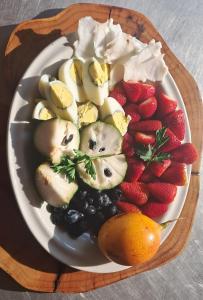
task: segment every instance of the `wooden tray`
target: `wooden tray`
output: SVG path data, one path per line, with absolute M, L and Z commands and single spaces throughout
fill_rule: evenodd
M 3 170 L 0 181 L 0 198 L 3 204 L 0 214 L 0 267 L 9 274 L 24 287 L 31 290 L 49 292 L 57 291 L 66 292 L 83 292 L 107 285 L 136 274 L 158 267 L 176 257 L 184 247 L 192 225 L 199 192 L 199 177 L 200 159 L 193 166 L 191 180 L 188 195 L 181 216 L 185 218 L 178 222 L 170 235 L 160 248 L 158 254 L 149 262 L 137 267 L 133 267 L 121 272 L 106 274 L 97 274 L 74 270 L 62 264 L 49 255 L 37 242 L 27 228 L 17 207 L 15 199 L 10 185 L 6 163 L 6 126 L 9 107 L 12 99 L 14 88 L 25 70 L 36 55 L 51 42 L 60 36 L 75 31 L 80 18 L 89 15 L 101 22 L 111 17 L 122 26 L 123 30 L 139 38 L 143 41 L 148 42 L 153 38 L 162 42 L 165 60 L 174 79 L 183 97 L 189 117 L 192 134 L 192 140 L 201 154 L 203 117 L 201 100 L 197 85 L 191 76 L 167 46 L 163 39 L 148 19 L 138 12 L 122 8 L 91 4 L 76 4 L 69 7 L 55 16 L 47 19 L 38 19 L 26 21 L 18 25 L 11 34 L 5 52 L 4 75 L 2 87 L 3 95 L 0 99 L 0 116 L 2 124 L 0 135 L 1 140 L 0 147 L 1 162 Z

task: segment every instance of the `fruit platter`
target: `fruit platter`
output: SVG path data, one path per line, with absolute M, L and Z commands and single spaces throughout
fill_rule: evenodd
M 39 54 L 22 77 L 33 78 L 26 87 L 17 88 L 10 114 L 10 125 L 14 123 L 16 111 L 22 110 L 21 126 L 12 126 L 12 136 L 8 136 L 8 156 L 11 178 L 18 203 L 27 224 L 36 238 L 47 251 L 66 264 L 82 270 L 103 273 L 118 271 L 144 263 L 155 256 L 160 246 L 170 233 L 181 212 L 187 193 L 192 163 L 198 158 L 197 151 L 191 141 L 189 125 L 184 103 L 164 61 L 164 55 L 161 51 L 161 43 L 153 40 L 148 43 L 144 43 L 124 32 L 119 24 L 114 24 L 112 18 L 101 24 L 88 16 L 79 20 L 76 38 L 73 43 L 69 43 L 69 38 L 64 37 L 54 42 Z M 21 144 L 14 148 L 12 137 L 18 134 L 25 137 L 24 150 L 34 158 L 18 156 L 22 149 Z M 17 164 L 24 163 L 23 174 L 19 172 L 21 189 L 16 179 L 16 171 L 13 167 L 14 158 L 18 158 Z

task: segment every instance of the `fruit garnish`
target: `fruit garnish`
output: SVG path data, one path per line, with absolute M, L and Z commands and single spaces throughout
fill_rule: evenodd
M 149 183 L 147 184 L 147 188 L 150 194 L 151 195 L 159 202 L 165 203 L 169 203 L 173 201 L 176 195 L 177 191 L 177 186 L 169 183 L 156 182 L 154 183 Z
M 174 111 L 165 117 L 163 123 L 164 121 L 165 126 L 171 129 L 172 132 L 176 135 L 178 139 L 182 141 L 184 139 L 185 133 L 185 126 L 184 113 L 182 109 L 178 109 L 180 110 Z
M 120 185 L 121 191 L 122 189 L 123 194 L 128 200 L 134 204 L 138 205 L 142 205 L 146 203 L 148 200 L 148 192 L 144 183 L 136 182 L 131 182 L 133 183 L 127 182 L 122 182 Z
M 181 145 L 181 142 L 172 131 L 168 128 L 167 127 L 165 135 L 169 138 L 165 145 L 162 147 L 161 151 L 164 152 L 171 152 L 169 151 L 173 150 Z
M 132 158 L 130 158 L 126 161 L 128 161 L 128 167 L 126 176 L 126 180 L 129 182 L 131 182 L 138 181 L 142 174 L 145 169 L 145 165 L 144 164 L 141 160 L 137 160 Z
M 137 82 L 132 82 L 128 81 L 128 82 L 123 81 L 123 87 L 128 98 L 131 102 L 136 102 L 140 99 L 141 93 L 142 92 L 141 85 Z
M 165 159 L 167 160 L 164 160 L 160 162 L 152 162 L 150 166 L 150 169 L 153 174 L 158 177 L 160 177 L 166 170 L 170 165 L 171 164 L 171 160 L 169 159 Z
M 162 129 L 156 131 L 156 140 L 154 145 L 150 145 L 150 144 L 146 146 L 141 145 L 137 146 L 137 149 L 136 153 L 139 158 L 144 161 L 147 162 L 148 166 L 151 162 L 160 162 L 171 157 L 169 153 L 164 153 L 159 151 L 162 146 L 168 141 L 169 137 L 168 138 L 165 134 L 166 132 L 166 128 L 163 127 Z
M 68 204 L 73 196 L 76 192 L 78 188 L 78 187 L 77 183 L 73 180 L 70 181 L 68 177 L 64 176 L 64 174 L 56 174 L 51 166 L 47 163 L 43 163 L 37 168 L 35 176 L 35 180 L 38 191 L 41 196 L 43 200 L 47 201 L 50 205 L 57 207 L 61 206 L 65 204 Z
M 84 166 L 87 174 L 89 174 L 95 181 L 96 177 L 96 174 L 94 166 L 92 160 L 94 158 L 92 158 L 86 154 L 81 151 L 77 150 L 73 150 L 74 154 L 75 154 L 73 158 L 71 158 L 68 156 L 62 156 L 60 163 L 55 164 L 51 165 L 51 167 L 54 171 L 54 172 L 66 175 L 69 181 L 69 182 L 73 182 L 76 178 L 76 166 L 79 164 L 84 163 Z
M 131 103 L 127 104 L 124 108 L 124 110 L 126 114 L 131 116 L 131 121 L 130 121 L 131 123 L 139 121 L 141 117 L 140 116 L 138 110 L 138 106 L 136 104 Z
M 181 145 L 180 146 L 171 152 L 171 159 L 174 161 L 182 163 L 191 164 L 198 158 L 198 154 L 196 149 L 194 145 L 190 143 L 186 143 Z
M 128 157 L 132 157 L 135 153 L 134 144 L 133 137 L 127 132 L 124 137 L 123 140 L 122 148 L 122 152 Z
M 128 202 L 119 200 L 119 201 L 116 202 L 116 205 L 121 212 L 129 213 L 130 212 L 137 212 L 137 213 L 141 212 L 140 210 L 135 204 L 129 203 Z
M 162 226 L 146 216 L 141 213 L 133 212 L 129 212 L 131 213 L 122 214 L 111 218 L 101 226 L 98 236 L 98 245 L 102 252 L 107 258 L 120 264 L 133 266 L 139 264 L 143 263 L 152 258 L 157 252 L 160 246 L 161 238 Z
M 144 145 L 153 144 L 155 143 L 155 135 L 153 134 L 148 134 L 140 132 L 135 132 L 134 137 L 134 138 L 136 142 Z
M 144 118 L 148 118 L 152 116 L 153 116 L 156 111 L 157 107 L 157 101 L 155 97 L 151 97 L 145 100 L 141 103 L 140 103 L 138 107 L 140 115 Z
M 157 218 L 165 214 L 168 209 L 168 204 L 166 203 L 162 203 L 151 201 L 153 202 L 148 202 L 141 207 L 141 209 L 142 213 L 151 218 Z
M 161 118 L 170 113 L 174 111 L 176 111 L 175 110 L 177 106 L 177 100 L 171 98 L 167 95 L 162 92 L 158 95 L 158 100 L 157 115 L 160 119 Z
M 118 103 L 122 106 L 124 106 L 125 105 L 127 100 L 126 97 L 123 87 L 122 88 L 121 83 L 118 83 L 114 88 L 111 92 L 110 90 L 109 96 L 112 97 L 117 100 Z
M 156 131 L 162 128 L 162 124 L 161 121 L 157 120 L 143 120 L 145 121 L 140 121 L 131 123 L 129 127 L 130 127 L 130 130 L 145 132 Z
M 186 166 L 184 163 L 172 162 L 172 163 L 170 166 L 163 174 L 160 178 L 162 181 L 174 184 L 179 186 L 183 186 L 187 184 L 188 181 L 187 176 Z

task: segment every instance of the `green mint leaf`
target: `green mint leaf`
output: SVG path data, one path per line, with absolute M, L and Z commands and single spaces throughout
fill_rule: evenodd
M 165 135 L 167 128 L 164 127 L 162 128 L 161 129 L 156 131 L 156 145 L 155 143 L 156 150 L 157 150 L 163 146 L 169 139 L 169 138 L 170 137 L 166 136 Z
M 153 157 L 152 161 L 157 162 L 161 162 L 166 159 L 169 159 L 171 155 L 168 153 L 161 153 L 157 154 L 157 155 Z
M 137 150 L 137 154 L 139 157 L 141 159 L 145 161 L 150 161 L 152 159 L 153 155 L 153 147 L 150 145 L 145 146 L 147 147 L 143 146 L 139 147 Z

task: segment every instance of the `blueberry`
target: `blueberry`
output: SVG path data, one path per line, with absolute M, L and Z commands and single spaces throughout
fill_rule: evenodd
M 64 212 L 62 210 L 59 212 L 54 212 L 54 210 L 51 214 L 51 217 L 50 217 L 53 224 L 58 225 L 62 224 L 64 220 Z
M 100 194 L 99 197 L 94 199 L 94 204 L 97 209 L 100 209 L 98 208 L 109 206 L 111 203 L 111 201 L 108 195 L 103 193 L 104 194 Z
M 122 195 L 122 191 L 118 188 L 114 188 L 114 189 L 109 190 L 109 195 L 112 201 L 113 202 L 114 202 L 120 199 Z
M 104 214 L 106 217 L 107 218 L 109 218 L 117 214 L 118 214 L 118 208 L 114 205 L 113 204 L 111 205 L 108 207 L 107 207 L 103 210 Z
M 88 191 L 86 190 L 81 190 L 83 191 L 79 191 L 78 196 L 81 200 L 83 200 L 87 197 L 88 193 Z
M 78 199 L 74 199 L 74 201 L 71 201 L 70 204 L 70 208 L 81 212 L 84 212 L 88 206 L 89 205 L 87 201 L 83 200 L 76 198 Z
M 95 200 L 91 197 L 87 198 L 87 201 L 89 205 L 92 205 L 94 201 Z
M 49 204 L 47 204 L 46 208 L 49 213 L 52 213 L 54 211 L 54 207 Z
M 101 196 L 102 200 L 102 207 L 106 207 L 110 205 L 111 205 L 112 202 L 111 201 L 108 195 L 106 194 L 104 194 Z
M 75 223 L 84 216 L 83 214 L 76 210 L 71 209 L 67 212 L 66 213 L 64 217 L 64 219 L 67 224 L 71 224 Z
M 88 219 L 91 230 L 96 234 L 97 234 L 100 228 L 105 221 L 106 219 L 104 215 L 101 211 L 97 211 L 95 215 L 91 216 L 92 217 Z
M 83 219 L 75 223 L 71 224 L 68 225 L 67 228 L 68 233 L 74 238 L 76 238 L 83 234 L 84 233 L 88 230 L 88 226 L 86 221 Z
M 93 205 L 89 205 L 86 210 L 85 213 L 90 216 L 95 214 L 96 213 L 96 209 Z

